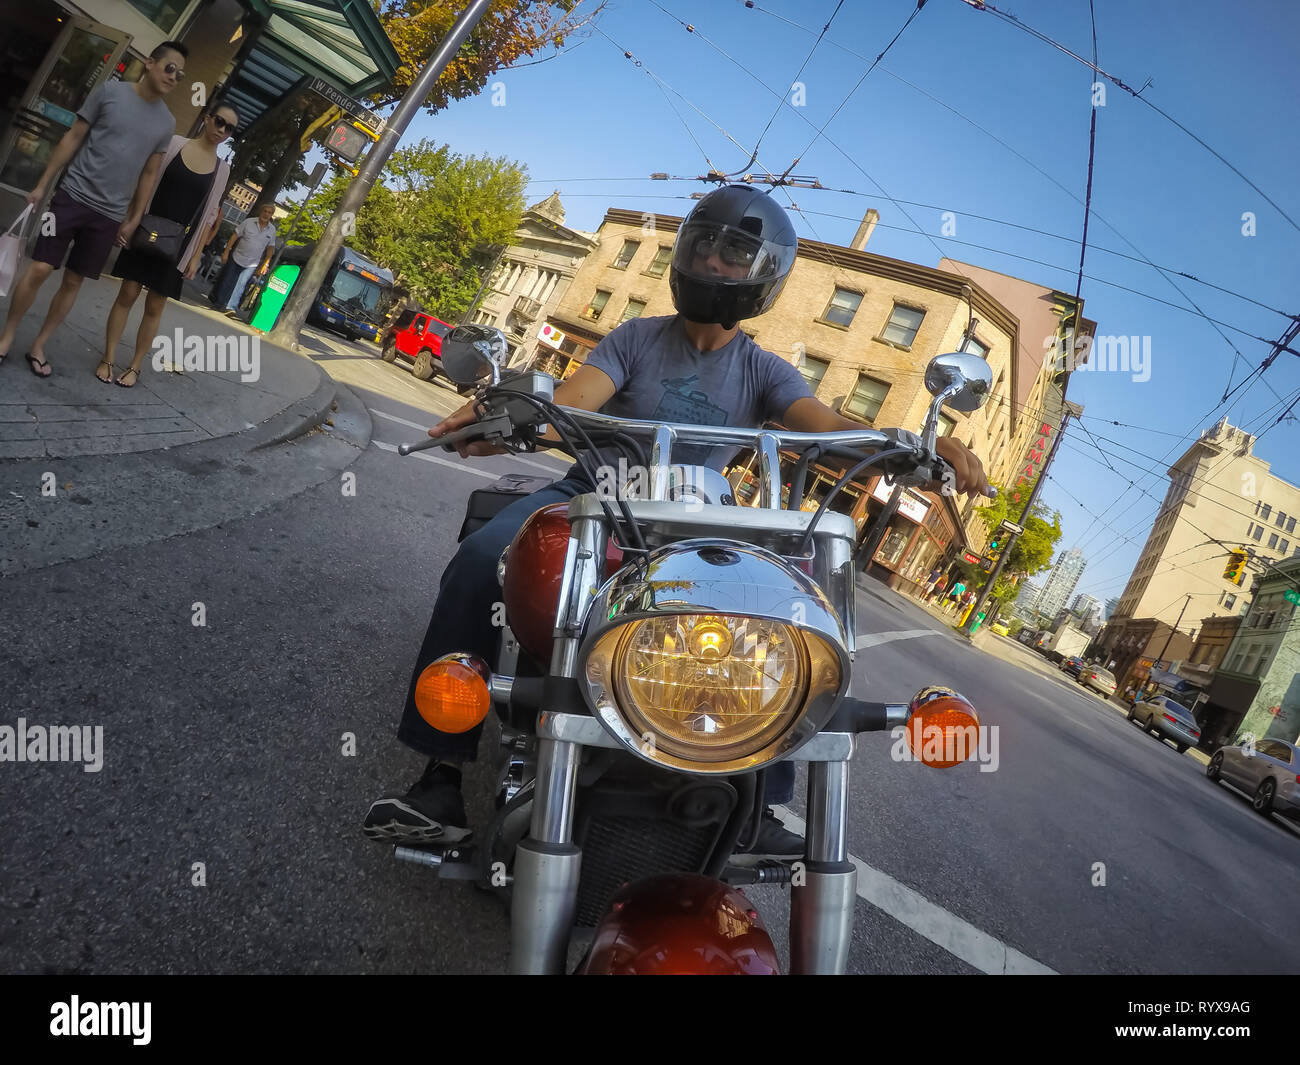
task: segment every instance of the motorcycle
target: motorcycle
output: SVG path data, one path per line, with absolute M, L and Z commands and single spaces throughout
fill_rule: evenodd
M 979 727 L 975 709 L 952 689 L 929 686 L 906 703 L 873 702 L 849 696 L 855 645 L 855 523 L 828 506 L 840 489 L 872 465 L 902 484 L 953 484 L 953 473 L 934 448 L 942 406 L 970 413 L 987 401 L 992 379 L 987 363 L 973 354 L 951 353 L 931 360 L 924 378 L 933 399 L 921 433 L 870 429 L 820 434 L 619 419 L 555 405 L 553 378 L 534 370 L 504 376 L 506 339 L 488 326 L 461 326 L 443 340 L 442 367 L 456 383 L 477 389 L 479 420 L 446 436 L 399 447 L 399 454 L 483 438 L 512 452 L 534 450 L 543 426 L 551 425 L 597 490 L 533 513 L 497 566 L 506 610 L 502 651 L 494 664 L 468 654 L 450 654 L 425 667 L 417 683 L 416 704 L 425 720 L 445 732 L 467 731 L 495 709 L 502 722 L 497 813 L 475 845 L 396 846 L 396 857 L 510 896 L 511 972 L 563 973 L 572 937 L 584 929 L 592 936 L 577 973 L 777 973 L 778 957 L 758 912 L 739 889 L 752 884 L 790 885 L 790 968 L 793 973 L 843 973 L 848 962 L 857 874 L 847 852 L 848 772 L 857 734 L 903 728 L 916 759 L 943 767 L 952 736 Z M 741 854 L 756 837 L 762 813 L 765 769 L 782 759 L 807 763 L 806 854 L 799 860 L 756 859 Z M 714 469 L 673 465 L 679 448 L 719 445 L 754 449 L 758 474 L 757 505 L 738 506 L 729 482 Z M 846 471 L 815 511 L 801 510 L 807 469 L 819 459 L 841 462 Z M 782 506 L 781 452 L 798 456 L 788 501 Z

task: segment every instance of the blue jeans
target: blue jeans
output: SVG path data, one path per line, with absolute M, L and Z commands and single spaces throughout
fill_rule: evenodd
M 226 310 L 236 310 L 243 295 L 246 286 L 256 266 L 254 264 L 246 267 L 236 267 L 238 271 L 232 288 L 230 297 L 226 304 Z
M 462 541 L 457 552 L 444 571 L 429 625 L 412 674 L 398 730 L 398 740 L 429 757 L 459 761 L 474 761 L 482 732 L 482 724 L 464 733 L 448 734 L 431 727 L 420 715 L 413 700 L 416 683 L 422 670 L 435 659 L 457 650 L 477 654 L 489 662 L 495 662 L 502 630 L 492 623 L 493 609 L 501 594 L 495 571 L 501 555 L 525 522 L 536 510 L 591 490 L 583 481 L 566 477 L 507 506 L 482 527 Z M 793 797 L 795 769 L 788 760 L 768 768 L 765 802 L 769 804 L 789 802 Z

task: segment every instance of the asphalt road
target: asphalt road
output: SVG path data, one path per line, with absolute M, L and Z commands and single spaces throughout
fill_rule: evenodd
M 397 743 L 392 734 L 441 570 L 454 547 L 466 493 L 502 473 L 564 469 L 558 456 L 461 461 L 438 451 L 400 459 L 392 449 L 462 402 L 454 392 L 378 360 L 372 347 L 309 332 L 322 366 L 348 386 L 373 419 L 373 441 L 363 452 L 314 448 L 296 455 L 312 476 L 270 464 L 240 475 L 251 485 L 242 513 L 238 495 L 187 524 L 174 519 L 204 497 L 158 499 L 137 467 L 88 469 L 104 490 L 80 508 L 93 523 L 98 497 L 134 511 L 134 524 L 106 542 L 0 577 L 0 672 L 6 679 L 0 722 L 102 725 L 103 769 L 92 774 L 73 764 L 0 763 L 0 970 L 30 972 L 494 972 L 504 967 L 508 928 L 498 899 L 393 861 L 387 849 L 364 840 L 357 826 L 371 797 L 417 776 L 423 760 Z M 852 765 L 850 850 L 862 863 L 851 972 L 1293 972 L 1300 968 L 1300 944 L 1288 906 L 1300 887 L 1297 833 L 1256 816 L 1242 797 L 1208 782 L 1200 764 L 1138 731 L 1108 704 L 1062 679 L 1037 674 L 965 645 L 909 601 L 873 583 L 860 592 L 855 694 L 904 699 L 928 683 L 950 683 L 972 700 L 997 736 L 996 772 L 972 763 L 941 771 L 892 757 L 890 736 L 864 737 Z M 471 817 L 481 824 L 491 807 L 491 767 L 480 761 L 466 773 Z M 784 954 L 787 893 L 771 887 L 751 891 Z M 355 474 L 355 495 L 342 490 L 342 472 Z

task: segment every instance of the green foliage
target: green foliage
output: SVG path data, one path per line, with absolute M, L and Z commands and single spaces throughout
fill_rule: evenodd
M 991 593 L 991 598 L 1005 603 L 1013 600 L 1018 592 L 1018 582 L 1013 583 L 1013 578 L 1025 578 L 1041 571 L 1051 565 L 1056 544 L 1061 535 L 1060 515 L 1038 500 L 1024 523 L 1024 533 L 1018 536 L 1007 560 Z M 1021 505 L 1016 503 L 1012 512 L 1007 511 L 1013 506 L 1006 491 L 999 488 L 997 496 L 990 504 L 979 509 L 977 513 L 991 536 L 1001 522 L 1008 519 L 1019 522 Z M 978 566 L 961 561 L 957 566 L 977 587 L 981 587 L 987 576 Z M 1032 484 L 1025 488 L 1025 498 L 1032 489 Z
M 457 155 L 447 147 L 423 140 L 396 150 L 357 216 L 355 233 L 346 239 L 347 245 L 393 271 L 398 285 L 406 287 L 421 306 L 438 317 L 453 322 L 468 308 L 500 246 L 512 243 L 525 206 L 526 169 L 508 159 Z M 317 240 L 348 187 L 351 175 L 336 173 L 307 203 L 294 235 L 295 241 Z

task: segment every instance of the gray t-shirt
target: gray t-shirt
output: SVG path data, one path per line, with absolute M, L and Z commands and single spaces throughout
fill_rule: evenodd
M 174 118 L 161 98 L 148 103 L 140 98 L 133 84 L 111 80 L 95 89 L 78 111 L 78 117 L 87 121 L 90 127 L 82 144 L 63 177 L 61 187 L 72 199 L 117 221 L 124 221 L 142 170 L 152 154 L 166 152 L 175 128 Z
M 779 420 L 794 401 L 812 394 L 805 379 L 792 364 L 763 349 L 740 330 L 724 348 L 702 354 L 686 337 L 679 315 L 631 319 L 603 338 L 586 361 L 611 377 L 617 392 L 601 409 L 602 414 L 632 419 L 755 428 L 770 420 Z M 721 471 L 740 448 L 700 445 L 673 449 L 674 465 L 706 465 Z
M 264 252 L 276 239 L 275 225 L 270 223 L 263 229 L 257 218 L 246 218 L 236 231 L 239 238 L 232 252 L 232 257 L 237 265 L 241 267 L 257 266 Z

